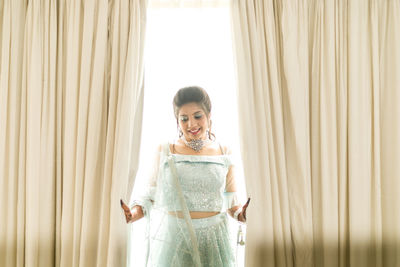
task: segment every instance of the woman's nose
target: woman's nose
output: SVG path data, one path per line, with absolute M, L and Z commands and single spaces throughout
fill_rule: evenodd
M 196 124 L 195 120 L 193 119 L 189 119 L 188 124 L 189 128 L 190 128 Z

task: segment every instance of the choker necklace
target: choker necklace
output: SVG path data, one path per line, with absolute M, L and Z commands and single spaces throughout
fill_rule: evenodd
M 198 152 L 205 146 L 211 143 L 212 142 L 208 139 L 204 140 L 200 139 L 192 139 L 191 141 L 187 141 L 185 137 L 183 135 L 182 140 L 185 144 L 185 145 L 194 150 L 197 152 Z

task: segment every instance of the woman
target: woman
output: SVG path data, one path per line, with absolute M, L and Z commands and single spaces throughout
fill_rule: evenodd
M 246 222 L 246 211 L 249 201 L 242 207 L 237 203 L 234 172 L 229 150 L 218 143 L 211 131 L 211 103 L 208 95 L 205 90 L 199 87 L 187 87 L 179 90 L 172 101 L 180 138 L 171 144 L 167 144 L 159 147 L 154 174 L 150 180 L 144 194 L 135 201 L 131 209 L 121 201 L 121 205 L 124 210 L 127 223 L 133 222 L 145 216 L 149 216 L 150 228 L 149 233 L 150 239 L 147 266 L 235 266 L 235 261 L 227 224 L 227 213 L 240 222 Z

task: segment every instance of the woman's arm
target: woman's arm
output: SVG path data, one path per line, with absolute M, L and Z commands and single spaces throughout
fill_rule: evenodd
M 246 222 L 246 211 L 250 201 L 250 197 L 244 206 L 243 206 L 238 203 L 237 196 L 236 197 L 237 188 L 235 178 L 234 164 L 230 165 L 230 166 L 226 176 L 226 180 L 225 195 L 227 203 L 228 208 L 227 210 L 228 214 L 234 218 L 235 219 L 241 222 Z M 229 149 L 225 148 L 226 154 L 231 154 L 231 151 Z
M 141 192 L 135 197 L 132 208 L 129 208 L 121 199 L 121 206 L 124 211 L 125 217 L 127 223 L 131 223 L 140 219 L 144 217 L 149 211 L 151 207 L 154 200 L 155 189 L 157 185 L 157 180 L 160 161 L 160 154 L 162 151 L 162 146 L 160 145 L 157 149 L 156 153 L 154 155 L 153 161 L 153 165 L 149 172 L 146 176 L 149 177 L 144 186 L 139 187 L 140 190 L 137 191 Z

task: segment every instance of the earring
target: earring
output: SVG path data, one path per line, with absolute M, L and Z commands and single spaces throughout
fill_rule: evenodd
M 212 132 L 211 134 L 212 120 L 209 120 L 209 127 L 207 131 L 206 130 L 208 137 L 209 138 L 207 139 L 212 140 L 211 138 Z
M 181 129 L 179 127 L 178 130 L 178 134 L 180 139 L 183 135 L 183 133 Z

